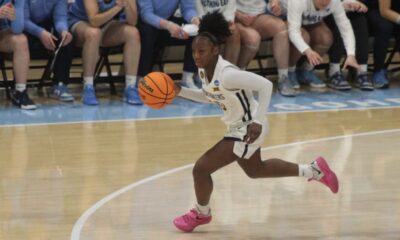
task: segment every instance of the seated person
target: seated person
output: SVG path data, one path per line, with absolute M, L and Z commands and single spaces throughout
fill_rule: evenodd
M 68 30 L 67 15 L 68 9 L 67 0 L 26 0 L 24 10 L 25 15 L 24 28 L 28 38 L 31 50 L 38 42 L 48 50 L 54 51 L 62 41 L 62 45 L 55 59 L 53 70 L 54 74 L 53 81 L 54 85 L 50 94 L 50 96 L 61 101 L 73 101 L 74 99 L 72 95 L 68 92 L 67 86 L 69 82 L 69 76 L 73 55 L 72 35 Z M 54 36 L 51 32 L 54 23 L 55 34 Z
M 19 108 L 31 110 L 36 109 L 36 106 L 32 100 L 28 97 L 26 86 L 28 74 L 30 58 L 29 55 L 28 42 L 26 36 L 22 33 L 24 26 L 24 17 L 23 15 L 24 1 L 16 1 L 15 6 L 8 0 L 4 0 L 0 6 L 0 52 L 13 53 L 13 68 L 15 83 L 15 89 L 11 94 L 12 103 Z
M 192 38 L 182 29 L 181 24 L 188 23 L 199 25 L 200 20 L 199 20 L 194 0 L 171 0 L 167 1 L 151 0 L 138 0 L 138 8 L 140 17 L 138 27 L 140 32 L 142 51 L 140 57 L 138 76 L 143 77 L 152 71 L 154 63 L 154 58 L 159 49 L 170 42 L 175 43 L 182 43 L 186 45 L 184 56 L 184 61 L 182 79 L 182 83 L 186 86 L 195 88 L 194 80 L 194 74 L 197 69 L 193 60 L 191 46 Z M 180 5 L 180 11 L 184 19 L 174 17 L 174 14 L 178 8 Z
M 98 103 L 93 85 L 95 68 L 99 58 L 99 47 L 111 47 L 123 45 L 123 58 L 125 74 L 125 88 L 123 96 L 123 100 L 129 104 L 138 105 L 142 104 L 137 92 L 137 72 L 140 53 L 140 38 L 139 33 L 135 26 L 137 22 L 137 9 L 135 0 L 110 0 L 106 1 L 90 0 L 75 0 L 69 10 L 69 23 L 70 29 L 74 36 L 76 44 L 82 47 L 83 73 L 84 87 L 82 101 L 84 105 L 97 105 Z M 123 13 L 124 19 L 119 15 Z

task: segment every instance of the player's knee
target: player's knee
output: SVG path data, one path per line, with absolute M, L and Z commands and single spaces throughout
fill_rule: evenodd
M 258 169 L 253 168 L 249 168 L 247 169 L 243 169 L 247 176 L 252 179 L 255 179 L 260 177 L 259 174 L 259 173 Z
M 205 165 L 201 163 L 197 162 L 196 162 L 195 166 L 193 168 L 192 173 L 195 178 L 198 177 L 204 176 L 205 175 L 209 175 L 209 174 Z
M 101 30 L 98 28 L 88 28 L 85 32 L 85 41 L 92 42 L 100 42 L 102 34 Z
M 28 50 L 28 44 L 27 37 L 23 34 L 17 34 L 12 36 L 13 47 L 14 51 L 15 49 L 24 50 Z
M 127 25 L 124 30 L 124 33 L 127 39 L 132 39 L 136 41 L 134 42 L 139 42 L 140 40 L 140 35 L 138 29 L 136 27 Z

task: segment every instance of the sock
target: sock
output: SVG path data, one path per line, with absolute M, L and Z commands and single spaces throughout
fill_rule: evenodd
M 296 65 L 292 66 L 291 65 L 288 69 L 289 72 L 295 72 L 296 70 Z
M 129 86 L 136 86 L 137 76 L 133 75 L 126 75 L 125 77 L 125 81 L 126 87 Z
M 300 164 L 298 165 L 299 171 L 299 176 L 302 176 L 308 179 L 312 178 L 314 176 L 313 174 L 312 167 L 311 169 L 310 165 L 306 164 Z
M 210 213 L 210 208 L 208 204 L 205 206 L 199 205 L 201 204 L 196 204 L 196 210 L 203 215 L 209 216 L 211 212 Z
M 83 79 L 84 81 L 84 85 L 93 85 L 94 78 L 92 77 L 94 76 L 85 77 L 84 75 Z
M 357 70 L 357 75 L 366 74 L 367 72 L 367 64 L 360 64 L 360 67 L 358 71 Z
M 282 79 L 283 76 L 288 76 L 288 69 L 278 69 L 278 73 L 279 79 Z
M 340 71 L 340 64 L 338 63 L 330 63 L 329 68 L 329 76 L 333 76 L 335 73 Z
M 305 61 L 303 65 L 303 68 L 308 71 L 310 71 L 314 69 L 314 66 L 312 65 L 307 61 Z
M 182 78 L 182 83 L 185 83 L 187 87 L 192 88 L 197 88 L 194 82 L 193 76 L 194 78 L 194 73 L 192 72 L 183 71 Z
M 26 84 L 20 83 L 16 83 L 15 88 L 18 92 L 23 92 L 26 88 Z

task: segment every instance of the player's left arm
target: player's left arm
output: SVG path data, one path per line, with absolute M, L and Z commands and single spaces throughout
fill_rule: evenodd
M 138 18 L 138 13 L 137 9 L 136 0 L 128 0 L 126 1 L 127 3 L 125 9 L 125 11 L 127 22 L 129 25 L 136 26 Z

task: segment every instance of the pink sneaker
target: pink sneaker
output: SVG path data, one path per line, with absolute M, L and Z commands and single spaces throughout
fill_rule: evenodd
M 173 222 L 176 227 L 181 230 L 185 232 L 192 232 L 197 226 L 209 223 L 212 219 L 211 215 L 207 216 L 202 214 L 198 212 L 194 209 L 192 209 L 187 213 L 179 217 L 175 218 Z
M 314 180 L 318 181 L 330 188 L 330 189 L 333 193 L 337 193 L 338 191 L 339 185 L 338 180 L 336 175 L 329 167 L 326 161 L 323 157 L 318 157 L 315 161 L 310 164 L 312 169 L 314 173 L 314 177 L 310 179 L 309 180 L 309 181 Z

